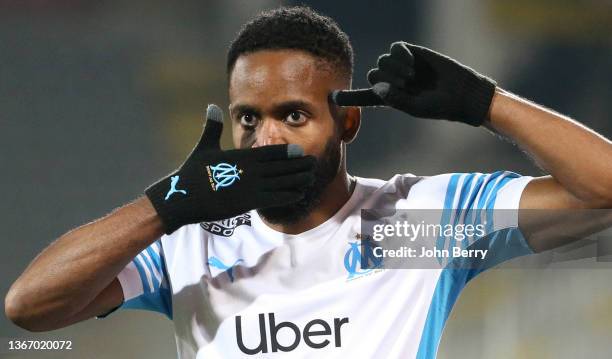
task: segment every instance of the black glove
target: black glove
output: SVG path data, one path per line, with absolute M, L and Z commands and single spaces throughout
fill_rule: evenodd
M 217 105 L 209 105 L 206 116 L 207 121 L 201 138 L 185 162 L 177 171 L 147 188 L 145 192 L 163 222 L 167 234 L 171 233 L 183 225 L 205 221 L 213 221 L 232 217 L 253 209 L 284 205 L 299 201 L 314 182 L 314 156 L 303 156 L 303 150 L 296 144 L 267 146 L 248 149 L 222 151 L 219 142 L 223 127 L 223 112 Z
M 485 121 L 495 90 L 496 83 L 492 80 L 448 57 L 423 47 L 401 42 L 396 42 L 391 45 L 390 54 L 384 54 L 378 58 L 377 67 L 369 71 L 367 77 L 373 87 L 369 89 L 332 92 L 332 101 L 341 106 L 390 106 L 405 112 L 413 116 L 462 122 L 478 127 Z

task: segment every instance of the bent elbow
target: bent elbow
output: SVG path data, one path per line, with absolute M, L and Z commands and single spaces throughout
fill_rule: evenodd
M 16 325 L 25 329 L 23 325 L 24 320 L 23 307 L 20 300 L 19 296 L 14 292 L 16 292 L 12 287 L 6 295 L 4 302 L 5 314 L 8 319 Z
M 608 209 L 612 209 L 612 175 L 597 181 L 593 181 L 590 185 L 591 192 L 589 197 L 593 204 L 592 208 Z
M 26 307 L 23 295 L 19 293 L 19 291 L 13 288 L 11 288 L 5 297 L 4 304 L 6 317 L 16 325 L 30 332 L 41 332 L 46 330 L 36 326 L 34 321 L 31 318 Z
M 612 192 L 609 188 L 605 188 L 592 194 L 585 202 L 588 204 L 588 208 L 595 209 L 612 209 Z

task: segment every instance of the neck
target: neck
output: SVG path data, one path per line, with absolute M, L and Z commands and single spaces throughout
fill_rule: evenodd
M 314 228 L 323 223 L 334 215 L 349 199 L 355 186 L 355 180 L 347 174 L 344 164 L 334 179 L 321 194 L 321 201 L 306 218 L 295 223 L 287 225 L 283 224 L 274 224 L 270 223 L 263 218 L 262 219 L 267 226 L 277 231 L 288 234 L 298 234 Z

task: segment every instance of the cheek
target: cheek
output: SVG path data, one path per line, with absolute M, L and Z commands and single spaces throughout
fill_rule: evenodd
M 311 137 L 307 138 L 302 138 L 295 141 L 294 143 L 298 144 L 304 149 L 304 153 L 307 155 L 313 155 L 317 157 L 321 155 L 321 151 L 320 144 Z
M 234 148 L 238 149 L 243 148 L 244 148 L 244 140 L 243 138 L 245 134 L 244 130 L 238 125 L 234 124 L 232 126 L 232 137 Z
M 314 127 L 306 132 L 308 133 L 304 133 L 298 138 L 296 138 L 296 143 L 302 146 L 304 150 L 305 154 L 313 155 L 319 158 L 325 154 L 325 150 L 326 146 L 329 142 L 334 142 L 335 138 L 337 135 L 333 127 L 329 127 L 325 126 L 321 127 Z

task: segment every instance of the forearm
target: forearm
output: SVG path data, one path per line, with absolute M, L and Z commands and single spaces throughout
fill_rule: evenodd
M 12 286 L 5 299 L 5 312 L 10 319 L 26 329 L 41 330 L 60 327 L 88 317 L 102 308 L 112 309 L 112 305 L 121 303 L 116 282 L 109 286 L 124 267 L 135 257 L 163 234 L 170 234 L 184 225 L 229 218 L 253 209 L 297 203 L 314 182 L 316 159 L 312 156 L 305 156 L 298 145 L 281 144 L 256 148 L 222 151 L 219 144 L 223 125 L 222 111 L 217 105 L 208 105 L 206 125 L 202 136 L 187 159 L 178 170 L 145 189 L 146 196 L 117 210 L 105 217 L 67 233 L 49 246 L 34 260 Z M 236 174 L 231 190 L 217 191 L 202 169 L 222 162 L 226 161 L 245 174 Z
M 75 229 L 65 234 L 49 246 L 37 256 L 12 286 L 6 300 L 6 304 L 24 322 L 48 322 L 60 318 L 70 317 L 81 310 L 95 298 L 117 275 L 129 261 L 163 234 L 162 225 L 149 201 L 143 197 L 114 211 L 110 214 L 98 220 Z
M 578 198 L 586 202 L 610 203 L 612 199 L 612 143 L 601 135 L 568 118 L 540 106 L 536 105 L 498 88 L 491 103 L 489 120 L 486 124 L 489 128 L 511 139 L 530 154 L 537 164 L 554 177 L 561 185 Z

